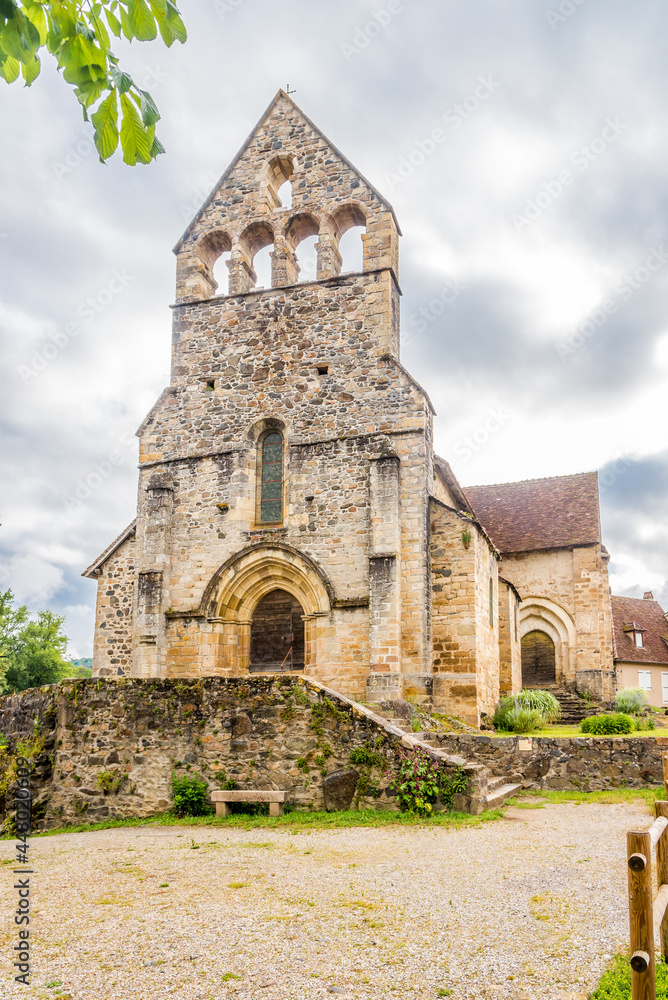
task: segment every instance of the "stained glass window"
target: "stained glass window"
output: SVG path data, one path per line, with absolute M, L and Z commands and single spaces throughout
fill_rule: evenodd
M 281 434 L 277 432 L 271 432 L 264 437 L 262 444 L 261 479 L 261 511 L 260 521 L 264 523 L 281 521 L 283 517 L 283 439 Z

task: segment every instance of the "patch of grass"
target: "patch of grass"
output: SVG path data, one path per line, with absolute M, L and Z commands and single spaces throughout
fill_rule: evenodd
M 229 972 L 224 974 L 221 978 L 222 981 L 225 982 L 232 980 L 240 980 L 242 977 L 231 972 Z
M 588 792 L 572 790 L 526 790 L 517 793 L 519 798 L 539 798 L 546 803 L 560 803 L 569 802 L 593 804 L 615 804 L 631 802 L 638 800 L 643 801 L 651 813 L 654 801 L 665 800 L 665 793 L 663 785 L 646 788 L 618 788 L 614 789 Z
M 610 967 L 602 976 L 597 987 L 592 995 L 592 1000 L 631 1000 L 631 971 L 628 957 L 625 953 L 617 956 Z M 668 1000 L 668 967 L 657 959 L 656 968 L 656 994 L 657 1000 Z
M 111 819 L 98 823 L 72 825 L 32 834 L 37 837 L 120 828 L 175 826 L 183 828 L 212 827 L 251 829 L 286 829 L 292 831 L 358 827 L 419 826 L 435 826 L 449 828 L 475 827 L 483 823 L 502 819 L 505 810 L 501 808 L 486 811 L 477 816 L 457 812 L 437 813 L 424 818 L 411 813 L 367 809 L 336 812 L 306 812 L 294 811 L 277 817 L 238 815 L 223 817 L 208 816 L 179 818 L 170 813 L 160 814 L 145 818 Z M 0 839 L 15 839 L 9 836 Z

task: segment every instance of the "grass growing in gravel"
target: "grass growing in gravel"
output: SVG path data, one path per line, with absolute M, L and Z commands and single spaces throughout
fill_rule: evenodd
M 539 799 L 546 803 L 557 803 L 574 802 L 580 804 L 616 804 L 642 800 L 647 806 L 649 811 L 652 811 L 653 803 L 658 800 L 665 800 L 665 793 L 663 785 L 651 787 L 641 788 L 618 788 L 598 791 L 554 790 L 528 790 L 519 792 L 517 797 L 521 800 Z
M 387 812 L 368 809 L 337 812 L 306 812 L 294 811 L 278 817 L 241 814 L 218 818 L 214 816 L 181 818 L 169 813 L 159 814 L 148 818 L 112 819 L 93 824 L 77 824 L 33 834 L 33 837 L 131 827 L 163 826 L 194 827 L 210 827 L 252 829 L 259 828 L 276 829 L 281 828 L 293 831 L 356 827 L 420 826 L 460 828 L 478 826 L 482 823 L 501 819 L 505 813 L 503 809 L 489 810 L 478 816 L 455 812 L 451 812 L 422 817 L 411 813 Z M 1 839 L 15 839 L 10 836 Z
M 628 956 L 624 955 L 618 955 L 611 966 L 602 976 L 597 987 L 592 995 L 592 1000 L 631 1000 L 631 971 Z M 668 966 L 662 963 L 656 962 L 656 994 L 657 1000 L 668 1000 Z

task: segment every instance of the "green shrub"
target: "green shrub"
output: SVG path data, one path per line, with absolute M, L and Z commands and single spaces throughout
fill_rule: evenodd
M 193 778 L 186 777 L 180 778 L 176 775 L 172 775 L 173 812 L 178 816 L 202 816 L 212 814 L 215 810 L 208 800 L 208 788 L 206 782 Z
M 544 690 L 523 690 L 516 696 L 516 700 L 519 707 L 537 710 L 546 722 L 555 722 L 561 717 L 561 707 L 559 702 L 555 696 L 549 692 Z
M 587 717 L 582 720 L 580 727 L 583 733 L 591 735 L 613 735 L 628 734 L 634 731 L 634 723 L 630 716 L 622 713 L 610 713 Z
M 634 719 L 635 728 L 639 731 L 648 730 L 654 730 L 656 727 L 656 722 L 652 716 L 640 716 Z
M 640 688 L 626 688 L 618 691 L 615 698 L 615 710 L 618 712 L 631 715 L 640 715 L 647 703 L 648 699 L 646 692 Z
M 545 724 L 545 718 L 537 709 L 523 706 L 518 702 L 520 695 L 504 697 L 494 714 L 493 723 L 497 729 L 510 732 L 524 733 L 543 728 Z

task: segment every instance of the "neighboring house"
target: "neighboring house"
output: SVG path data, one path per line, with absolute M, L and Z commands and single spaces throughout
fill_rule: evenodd
M 657 707 L 668 706 L 668 617 L 650 591 L 641 599 L 612 596 L 614 651 L 618 688 L 642 688 L 646 691 L 650 704 Z

